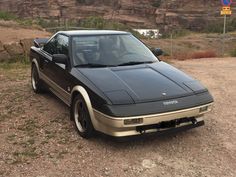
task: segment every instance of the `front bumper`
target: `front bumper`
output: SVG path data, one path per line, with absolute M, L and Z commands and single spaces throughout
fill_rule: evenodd
M 143 134 L 144 133 L 148 133 L 159 132 L 168 130 L 173 129 L 178 129 L 181 127 L 191 127 L 193 128 L 204 124 L 202 117 L 207 112 L 211 111 L 212 107 L 212 103 L 207 104 L 191 108 L 175 111 L 157 114 L 147 115 L 128 117 L 112 117 L 104 114 L 94 109 L 94 116 L 95 120 L 94 124 L 94 128 L 98 131 L 111 136 L 118 137 L 123 137 Z M 168 126 L 162 126 L 160 125 L 173 123 L 173 121 L 178 123 L 174 125 Z M 184 120 L 188 119 L 191 121 L 181 121 Z

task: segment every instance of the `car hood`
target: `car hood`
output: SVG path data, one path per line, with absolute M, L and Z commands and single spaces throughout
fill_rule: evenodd
M 197 81 L 187 75 L 179 70 L 164 62 L 155 62 L 157 63 L 131 66 L 127 66 L 106 68 L 80 68 L 79 71 L 86 77 L 99 89 L 108 97 L 113 104 L 127 104 L 148 102 L 155 101 L 172 99 L 194 94 L 206 91 L 206 88 Z

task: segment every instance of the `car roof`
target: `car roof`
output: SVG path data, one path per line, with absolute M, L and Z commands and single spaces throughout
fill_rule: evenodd
M 57 32 L 60 34 L 64 34 L 68 36 L 72 36 L 87 35 L 114 35 L 118 34 L 116 35 L 121 34 L 131 34 L 128 32 L 123 31 L 109 30 L 75 30 L 71 31 L 61 31 Z

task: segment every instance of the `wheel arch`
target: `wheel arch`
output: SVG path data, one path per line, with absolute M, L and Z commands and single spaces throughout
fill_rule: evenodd
M 94 114 L 93 108 L 88 94 L 85 88 L 79 85 L 75 86 L 72 90 L 71 95 L 71 101 L 70 106 L 71 104 L 71 110 L 73 110 L 72 103 L 73 105 L 73 101 L 76 95 L 80 94 L 83 98 L 85 102 L 88 109 L 92 124 L 96 127 L 96 120 Z M 72 120 L 72 115 L 71 118 Z
M 39 65 L 37 59 L 33 58 L 35 59 L 32 59 L 32 63 L 31 61 L 32 66 L 35 65 L 37 69 L 39 76 L 40 78 L 41 76 L 39 70 Z

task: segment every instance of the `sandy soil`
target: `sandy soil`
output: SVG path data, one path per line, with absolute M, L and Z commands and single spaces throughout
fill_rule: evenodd
M 51 34 L 45 31 L 33 29 L 22 28 L 16 27 L 15 28 L 11 27 L 4 27 L 0 25 L 0 41 L 3 43 L 8 43 L 18 41 L 21 39 L 29 39 L 39 37 L 47 37 Z
M 23 177 L 30 177 L 85 176 L 110 176 L 114 177 L 119 176 L 135 177 L 180 176 L 210 177 L 215 176 L 236 176 L 236 96 L 236 58 L 226 58 L 222 59 L 208 59 L 181 61 L 172 61 L 172 64 L 190 74 L 207 86 L 215 98 L 215 102 L 213 111 L 205 116 L 206 125 L 202 127 L 170 136 L 153 137 L 120 143 L 112 141 L 100 136 L 98 136 L 90 140 L 85 140 L 78 136 L 73 124 L 69 119 L 69 113 L 68 108 L 51 94 L 36 95 L 32 91 L 30 85 L 30 68 L 21 66 L 12 66 L 0 65 L 0 176 Z

